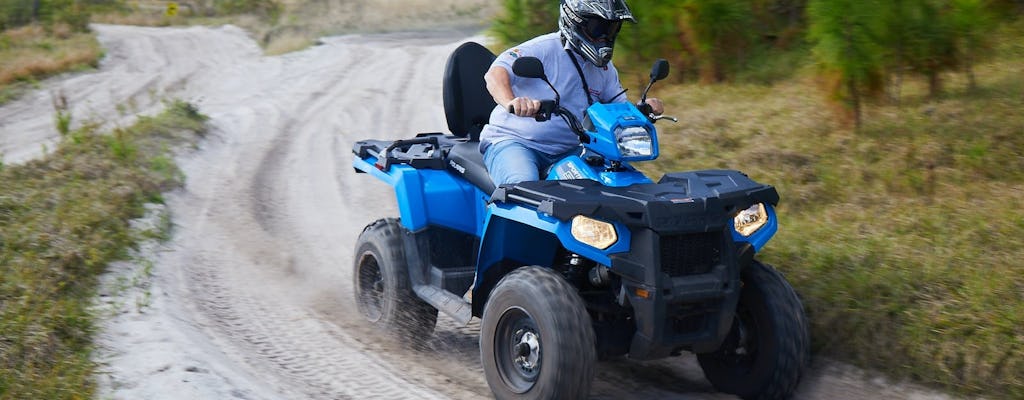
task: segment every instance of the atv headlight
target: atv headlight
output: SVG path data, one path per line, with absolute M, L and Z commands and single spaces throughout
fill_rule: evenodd
M 571 234 L 577 240 L 583 243 L 602 250 L 606 249 L 616 243 L 618 239 L 614 226 L 612 224 L 580 215 L 573 218 L 571 225 Z
M 750 236 L 766 224 L 768 220 L 768 215 L 763 203 L 758 203 L 742 211 L 734 218 L 734 224 L 737 232 L 744 236 Z
M 653 153 L 653 142 L 651 133 L 644 127 L 635 126 L 633 127 L 617 128 L 615 132 L 618 146 L 620 152 L 623 157 L 650 157 Z

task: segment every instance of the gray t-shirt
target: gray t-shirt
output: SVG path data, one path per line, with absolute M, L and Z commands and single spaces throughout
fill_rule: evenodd
M 529 56 L 536 57 L 543 63 L 546 75 L 561 96 L 561 105 L 574 113 L 580 120 L 589 104 L 579 74 L 570 57 L 575 57 L 583 72 L 594 102 L 604 103 L 629 101 L 624 94 L 613 99 L 611 98 L 623 91 L 616 68 L 610 63 L 604 68 L 595 65 L 563 46 L 559 33 L 555 32 L 537 37 L 498 55 L 492 66 L 502 66 L 509 72 L 513 94 L 518 97 L 527 97 L 537 100 L 554 99 L 554 93 L 541 79 L 517 77 L 512 71 L 512 64 L 518 57 Z M 491 144 L 506 140 L 514 140 L 530 148 L 551 155 L 562 154 L 580 145 L 579 139 L 559 116 L 545 122 L 538 122 L 532 117 L 518 117 L 499 105 L 491 113 L 489 123 L 481 132 L 482 149 Z

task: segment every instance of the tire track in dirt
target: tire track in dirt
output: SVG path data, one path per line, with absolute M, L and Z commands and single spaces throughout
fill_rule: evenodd
M 331 109 L 364 108 L 363 112 L 384 108 L 393 96 L 420 96 L 419 92 L 403 93 L 419 69 L 440 70 L 438 66 L 428 67 L 407 65 L 407 70 L 378 88 L 388 94 L 372 102 L 346 95 L 357 80 L 318 73 L 314 82 L 296 78 L 286 89 L 274 89 L 250 106 L 261 111 L 222 119 L 236 126 L 221 126 L 225 137 L 242 132 L 238 127 L 256 127 L 224 151 L 240 155 L 235 166 L 195 165 L 210 182 L 198 182 L 188 191 L 205 204 L 210 216 L 191 224 L 190 215 L 178 215 L 182 224 L 201 226 L 201 231 L 181 235 L 186 249 L 206 255 L 204 260 L 187 262 L 190 293 L 211 336 L 217 336 L 261 376 L 275 377 L 278 390 L 311 398 L 420 398 L 475 397 L 477 392 L 465 392 L 445 377 L 431 372 L 435 368 L 412 362 L 393 344 L 354 338 L 374 337 L 348 315 L 332 322 L 309 312 L 305 303 L 307 283 L 327 279 L 332 283 L 322 289 L 328 298 L 350 304 L 349 296 L 340 295 L 347 280 L 339 279 L 349 267 L 350 250 L 359 226 L 344 224 L 345 215 L 354 213 L 337 207 L 330 213 L 307 204 L 313 198 L 340 204 L 336 190 L 324 198 L 318 187 L 329 187 L 338 174 L 332 171 L 337 156 L 348 158 L 348 154 L 321 154 L 336 147 L 320 145 L 333 142 L 341 127 L 324 126 L 321 116 Z M 347 52 L 393 60 L 394 56 L 364 49 L 349 52 L 324 46 L 310 59 L 320 56 L 344 73 L 373 75 L 381 67 L 372 62 L 357 67 L 354 62 L 340 62 Z M 342 252 L 325 248 L 317 243 L 334 239 L 347 249 Z M 328 219 L 335 223 L 317 229 L 303 222 Z M 355 126 L 380 126 L 380 130 L 394 130 L 385 122 Z M 416 123 L 401 119 L 397 124 Z M 326 87 L 319 82 L 335 82 Z M 328 237 L 316 237 L 311 231 Z

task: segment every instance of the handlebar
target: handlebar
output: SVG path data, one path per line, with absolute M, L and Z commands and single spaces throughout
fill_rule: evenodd
M 584 129 L 578 118 L 571 112 L 558 104 L 557 100 L 540 100 L 541 105 L 539 111 L 534 115 L 534 119 L 539 122 L 544 122 L 550 120 L 552 116 L 557 115 L 561 117 L 569 126 L 572 131 L 580 138 L 581 143 L 590 143 L 590 137 L 586 134 Z M 515 109 L 509 104 L 508 109 L 509 113 L 514 113 Z
M 552 114 L 556 114 L 559 108 L 558 103 L 554 100 L 540 100 L 540 107 L 534 117 L 537 122 L 542 122 L 550 120 Z M 515 111 L 512 105 L 508 105 L 508 113 L 514 114 Z

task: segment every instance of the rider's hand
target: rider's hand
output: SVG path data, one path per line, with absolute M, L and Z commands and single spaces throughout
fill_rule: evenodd
M 522 117 L 532 117 L 539 111 L 541 102 L 539 101 L 524 97 L 517 97 L 508 102 L 507 108 L 516 115 Z
M 646 98 L 646 103 L 651 106 L 651 109 L 654 115 L 662 115 L 664 112 L 664 104 L 660 99 L 656 98 Z

